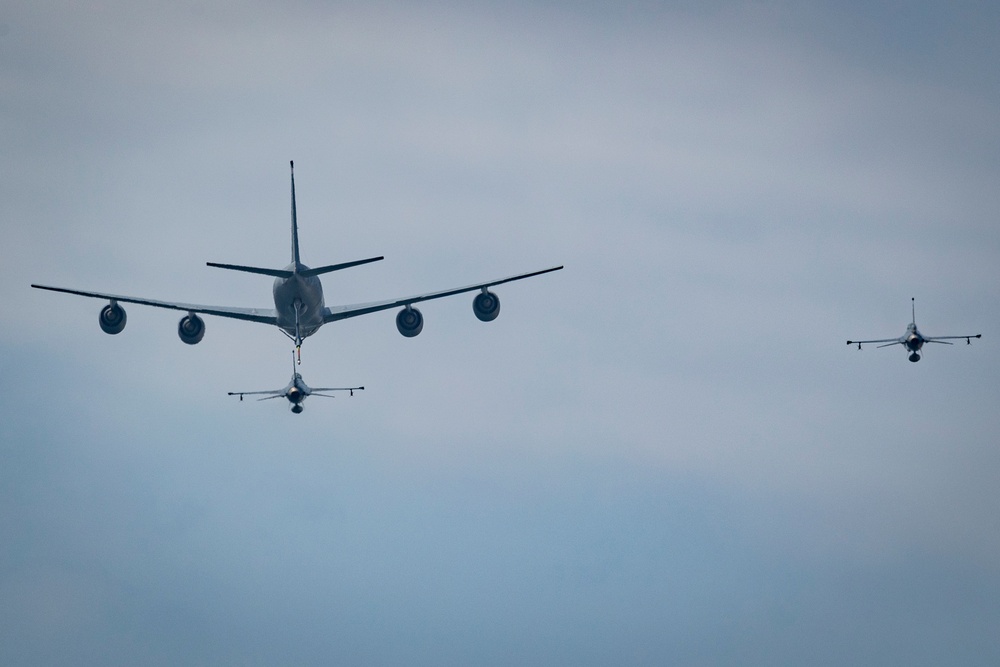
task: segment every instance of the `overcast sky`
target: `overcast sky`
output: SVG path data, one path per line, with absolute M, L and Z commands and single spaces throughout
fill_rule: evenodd
M 1000 13 L 992 3 L 491 3 L 182 2 L 164 3 L 42 1 L 0 7 L 0 526 L 0 662 L 7 664 L 347 664 L 396 665 L 817 664 L 996 665 L 1000 660 L 1000 346 Z M 310 385 L 366 385 L 355 397 L 311 398 L 297 417 L 284 401 L 239 402 L 225 392 L 283 387 L 291 372 L 289 340 L 270 327 L 209 317 L 204 342 L 190 348 L 176 338 L 177 313 L 131 305 L 124 333 L 107 337 L 97 326 L 100 301 L 29 289 L 32 282 L 214 305 L 272 307 L 270 278 L 206 268 L 206 261 L 281 267 L 288 263 L 289 159 L 295 159 L 302 261 L 315 266 L 385 254 L 385 261 L 322 277 L 328 306 L 401 296 L 563 264 L 565 271 L 499 287 L 502 316 L 484 326 L 464 295 L 421 305 L 426 327 L 415 340 L 397 334 L 390 311 L 328 325 L 304 343 L 301 371 Z M 913 365 L 902 349 L 848 348 L 845 339 L 898 337 L 910 320 L 910 297 L 925 335 L 984 334 L 971 345 L 933 346 Z

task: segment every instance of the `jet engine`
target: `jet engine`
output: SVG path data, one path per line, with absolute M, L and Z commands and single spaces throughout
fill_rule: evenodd
M 120 333 L 124 328 L 126 324 L 127 318 L 125 310 L 114 301 L 112 301 L 100 311 L 99 320 L 101 329 L 106 333 L 112 335 Z
M 476 316 L 480 321 L 487 322 L 494 320 L 499 315 L 500 307 L 500 303 L 498 297 L 493 293 L 484 289 L 483 291 L 476 296 L 473 302 L 473 309 Z
M 180 319 L 178 326 L 178 335 L 183 342 L 189 345 L 193 345 L 198 343 L 203 339 L 205 332 L 205 325 L 203 320 L 197 315 L 192 312 Z
M 399 333 L 406 337 L 415 337 L 422 331 L 423 323 L 423 317 L 419 310 L 410 306 L 407 306 L 397 314 L 396 321 L 396 325 Z

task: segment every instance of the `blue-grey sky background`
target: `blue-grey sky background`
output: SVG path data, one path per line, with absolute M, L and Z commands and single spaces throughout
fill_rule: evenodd
M 1000 347 L 1000 12 L 993 3 L 605 3 L 179 2 L 164 4 L 50 1 L 6 4 L 0 10 L 0 296 L 0 662 L 7 664 L 318 664 L 509 665 L 814 664 L 996 665 L 1000 660 Z M 33 282 L 208 304 L 271 307 L 271 279 L 207 268 L 206 260 L 279 267 L 288 262 L 288 160 L 295 159 L 302 259 L 313 266 L 384 254 L 386 261 L 323 277 L 328 305 L 391 298 L 565 263 L 565 271 L 501 287 L 502 315 L 488 326 L 476 321 L 466 295 L 424 305 L 425 331 L 412 341 L 397 334 L 391 311 L 326 326 L 304 344 L 302 374 L 311 385 L 365 384 L 355 398 L 311 399 L 298 417 L 281 401 L 239 403 L 225 392 L 282 387 L 290 375 L 289 342 L 274 328 L 208 317 L 205 341 L 190 348 L 176 338 L 177 313 L 131 305 L 124 333 L 107 337 L 96 325 L 100 301 L 29 290 Z M 899 349 L 849 349 L 845 339 L 897 337 L 909 322 L 911 296 L 924 334 L 984 334 L 974 345 L 933 346 L 916 365 Z

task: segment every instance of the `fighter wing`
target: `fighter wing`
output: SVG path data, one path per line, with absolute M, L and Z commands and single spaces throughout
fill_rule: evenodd
M 862 344 L 885 343 L 888 345 L 880 345 L 880 347 L 886 347 L 895 344 L 901 344 L 904 339 L 902 338 L 895 338 L 893 339 L 884 339 L 866 340 L 858 341 L 848 340 L 845 344 L 850 345 L 856 344 L 860 347 Z
M 401 298 L 369 303 L 325 308 L 324 323 L 335 321 L 397 307 L 410 305 L 418 302 L 432 300 L 486 288 L 551 272 L 561 270 L 564 266 L 560 266 L 463 287 L 422 294 Z
M 945 342 L 948 340 L 957 339 L 966 339 L 968 344 L 971 344 L 971 338 L 981 338 L 981 334 L 975 334 L 977 335 L 961 336 L 948 336 L 928 337 L 924 337 L 925 342 L 948 344 L 953 344 Z
M 335 396 L 317 392 L 338 391 L 346 391 L 350 392 L 350 396 L 354 396 L 354 391 L 364 390 L 364 386 L 359 386 L 357 387 L 326 387 L 312 388 L 311 391 L 310 396 L 317 396 L 334 398 Z
M 228 395 L 233 396 L 239 396 L 242 402 L 245 395 L 264 395 L 264 397 L 257 400 L 260 401 L 281 398 L 285 398 L 287 395 L 287 389 L 280 389 L 278 390 L 261 391 L 239 392 L 228 392 Z
M 311 388 L 311 392 L 322 391 L 355 391 L 364 390 L 364 386 L 360 386 L 356 387 L 323 387 Z
M 195 313 L 199 313 L 276 325 L 276 312 L 272 309 L 263 309 L 209 306 L 161 301 L 157 300 L 86 291 L 32 284 L 31 287 L 46 290 L 127 303 L 132 303 Z

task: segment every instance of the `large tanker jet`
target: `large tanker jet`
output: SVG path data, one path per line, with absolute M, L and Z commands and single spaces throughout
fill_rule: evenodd
M 954 339 L 966 339 L 967 344 L 971 344 L 971 338 L 981 338 L 981 334 L 972 335 L 929 337 L 920 333 L 915 322 L 915 307 L 914 298 L 911 297 L 911 310 L 912 320 L 908 326 L 905 334 L 898 338 L 857 341 L 848 340 L 847 345 L 857 345 L 860 351 L 862 344 L 875 343 L 885 343 L 876 347 L 888 347 L 899 344 L 910 352 L 908 359 L 912 362 L 918 362 L 921 358 L 920 351 L 925 343 L 935 343 L 953 345 L 947 340 Z
M 178 323 L 178 335 L 184 343 L 192 345 L 202 341 L 206 326 L 199 313 L 274 325 L 294 342 L 299 359 L 301 346 L 305 338 L 315 333 L 324 324 L 383 310 L 401 307 L 395 319 L 397 328 L 404 337 L 414 337 L 422 331 L 424 317 L 412 304 L 468 292 L 479 291 L 473 301 L 473 311 L 479 320 L 486 322 L 496 319 L 500 306 L 499 298 L 489 288 L 505 283 L 563 269 L 559 266 L 461 287 L 368 303 L 327 307 L 319 275 L 381 260 L 381 256 L 313 268 L 306 266 L 300 260 L 295 197 L 294 166 L 291 162 L 291 263 L 282 269 L 276 269 L 208 262 L 208 266 L 270 276 L 274 277 L 273 292 L 274 309 L 223 307 L 181 303 L 35 284 L 30 285 L 34 288 L 108 300 L 99 315 L 99 325 L 107 334 L 118 334 L 124 329 L 127 317 L 120 303 L 132 303 L 187 312 Z

